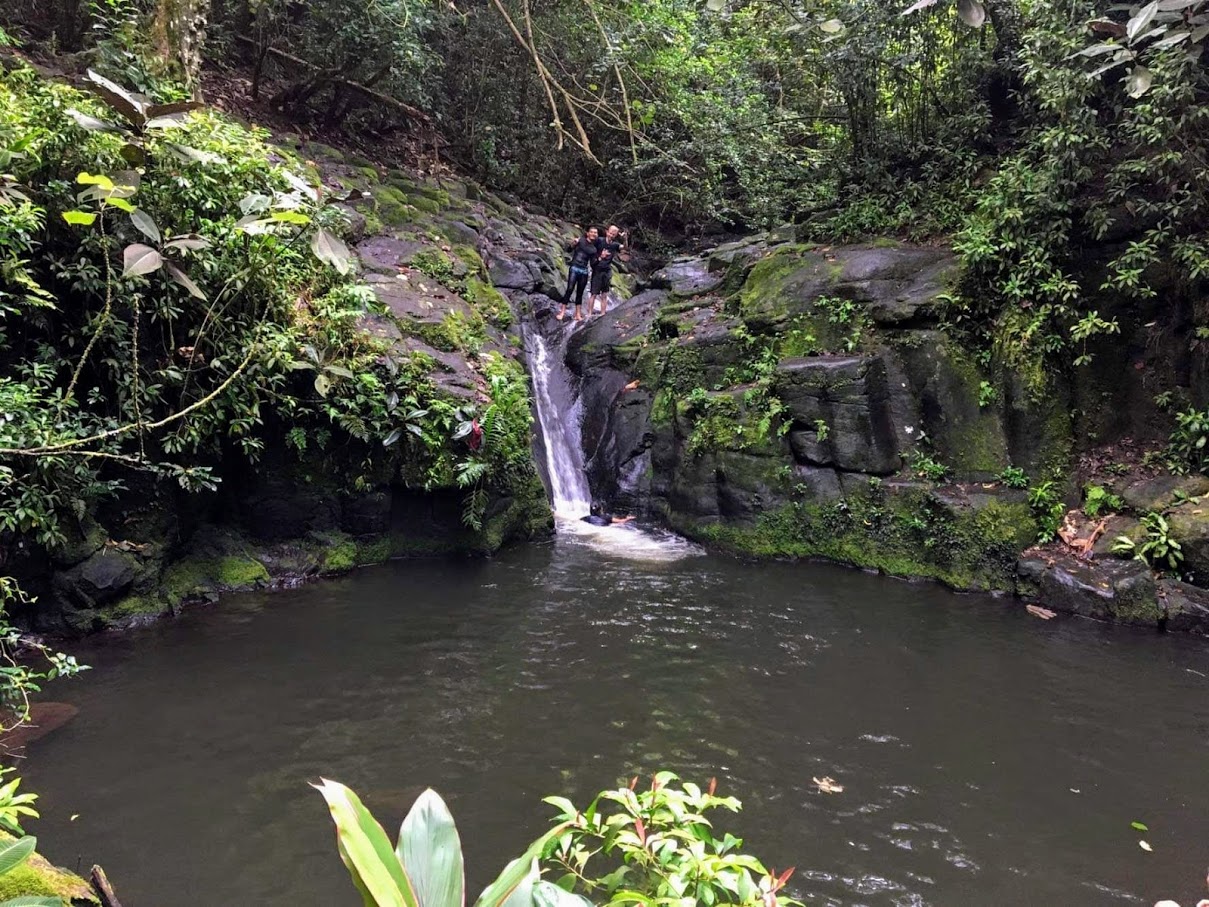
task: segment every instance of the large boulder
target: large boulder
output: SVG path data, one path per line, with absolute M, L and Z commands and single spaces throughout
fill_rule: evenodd
M 832 467 L 846 471 L 888 475 L 900 469 L 902 461 L 888 407 L 888 392 L 885 369 L 880 357 L 826 356 L 784 360 L 778 365 L 776 389 L 792 420 L 789 436 L 790 445 L 796 459 L 801 464 Z
M 1165 617 L 1165 610 L 1158 602 L 1155 578 L 1147 565 L 1135 560 L 1083 559 L 1063 549 L 1047 548 L 1028 551 L 1017 562 L 1018 592 L 1022 598 L 1058 612 L 1075 614 L 1100 620 L 1158 626 Z

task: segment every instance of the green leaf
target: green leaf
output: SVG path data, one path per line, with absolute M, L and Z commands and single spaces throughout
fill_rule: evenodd
M 396 444 L 403 434 L 403 429 L 394 429 L 383 440 L 383 446 L 388 448 Z
M 537 883 L 532 892 L 532 902 L 535 907 L 592 907 L 592 902 L 586 898 L 569 892 L 551 882 L 542 880 Z
M 706 0 L 705 4 L 707 9 L 712 12 L 720 12 L 725 8 L 726 0 Z
M 341 274 L 347 274 L 351 268 L 351 253 L 343 241 L 325 229 L 319 228 L 311 239 L 311 248 L 316 257 L 335 268 Z
M 820 30 L 827 34 L 840 34 L 844 29 L 844 24 L 841 20 L 833 18 L 822 22 L 819 25 Z
M 36 845 L 36 837 L 26 836 L 0 845 L 0 875 L 5 874 L 26 861 L 34 852 Z
M 114 182 L 107 176 L 103 175 L 95 175 L 85 172 L 81 172 L 77 175 L 76 182 L 80 185 L 93 185 L 98 186 L 102 189 L 109 191 L 113 190 L 115 186 Z
M 300 225 L 305 225 L 310 223 L 310 219 L 307 215 L 291 210 L 277 211 L 270 214 L 271 219 L 278 222 Z
M 352 371 L 345 367 L 336 365 L 325 365 L 325 370 L 335 375 L 349 379 L 354 379 L 355 375 Z
M 974 28 L 979 28 L 986 22 L 986 12 L 985 8 L 980 0 L 958 0 L 957 7 L 958 16 L 964 23 Z
M 1134 821 L 1130 823 L 1132 829 L 1142 832 L 1149 832 L 1148 826 L 1143 823 L 1138 821 Z
M 314 388 L 321 397 L 325 397 L 330 389 L 331 383 L 330 379 L 322 374 L 317 374 L 314 380 Z
M 413 885 L 417 898 L 424 907 L 464 907 L 464 868 L 461 844 L 453 818 L 443 800 L 432 789 L 423 792 L 413 805 L 402 825 L 396 853 Z
M 475 907 L 500 907 L 508 901 L 510 896 L 528 878 L 531 864 L 535 864 L 537 859 L 544 855 L 546 848 L 570 827 L 570 823 L 560 823 L 533 842 L 522 856 L 510 862 L 495 880 L 484 890 L 475 903 Z
M 342 784 L 323 779 L 319 785 L 311 785 L 321 793 L 327 803 L 336 827 L 340 854 L 356 886 L 363 896 L 367 907 L 419 907 L 413 888 L 384 831 L 354 793 Z
M 68 224 L 90 226 L 95 222 L 97 215 L 92 212 L 86 212 L 77 210 L 62 212 L 62 217 Z
M 133 214 L 136 209 L 129 201 L 117 194 L 111 193 L 105 197 L 105 203 L 109 205 L 117 208 L 129 214 Z
M 158 251 L 146 245 L 136 243 L 127 246 L 124 252 L 124 268 L 122 276 L 125 278 L 148 274 L 160 268 L 163 263 L 162 257 Z
M 153 218 L 141 209 L 135 209 L 129 212 L 129 217 L 133 225 L 141 232 L 155 243 L 161 242 L 162 237 L 160 231 Z
M 167 146 L 174 156 L 185 163 L 220 164 L 226 163 L 226 159 L 219 154 L 176 143 L 168 142 Z
M 34 896 L 23 896 L 0 902 L 0 907 L 64 907 L 62 900 L 58 897 Z

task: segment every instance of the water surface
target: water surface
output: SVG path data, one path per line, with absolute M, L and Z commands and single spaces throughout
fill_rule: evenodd
M 288 592 L 236 596 L 148 630 L 81 649 L 95 670 L 52 691 L 81 708 L 74 722 L 31 746 L 26 783 L 41 794 L 44 819 L 32 825 L 54 860 L 69 866 L 105 865 L 127 907 L 213 907 L 226 904 L 353 905 L 358 901 L 336 856 L 325 807 L 306 781 L 330 776 L 359 790 L 393 834 L 415 794 L 432 785 L 449 800 L 461 830 L 475 887 L 545 827 L 543 795 L 560 792 L 579 800 L 632 774 L 667 767 L 702 782 L 712 776 L 746 805 L 730 826 L 770 865 L 797 865 L 796 894 L 827 905 L 1150 905 L 1161 895 L 1194 902 L 1209 859 L 1209 649 L 1201 640 L 1029 617 L 1018 604 L 816 565 L 752 565 L 717 557 L 669 557 L 660 545 L 619 551 L 598 534 L 565 533 L 552 543 L 513 549 L 492 560 L 400 562 Z M 841 794 L 821 794 L 811 780 L 827 774 L 845 787 Z M 1146 822 L 1153 854 L 1139 848 L 1133 820 Z

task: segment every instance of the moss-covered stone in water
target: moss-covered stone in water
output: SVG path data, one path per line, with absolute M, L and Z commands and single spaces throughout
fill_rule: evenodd
M 331 542 L 324 553 L 321 571 L 328 574 L 343 573 L 350 571 L 359 565 L 357 545 L 350 538 L 344 537 L 337 541 Z
M 155 595 L 130 595 L 120 601 L 108 611 L 118 621 L 146 615 L 152 616 L 162 614 L 167 608 L 167 603 L 162 597 Z
M 174 564 L 166 571 L 162 585 L 168 601 L 175 605 L 193 598 L 215 592 L 253 588 L 269 581 L 270 577 L 264 565 L 249 556 L 239 555 L 228 555 L 211 559 L 190 558 Z
M 389 537 L 384 536 L 380 538 L 367 540 L 358 540 L 356 544 L 356 560 L 359 565 L 371 565 L 383 563 L 390 559 L 391 553 L 391 543 Z
M 60 898 L 64 905 L 96 905 L 100 903 L 92 888 L 86 881 L 70 872 L 54 867 L 36 851 L 27 861 L 0 876 L 0 902 L 21 897 L 31 897 Z M 11 835 L 0 831 L 0 843 L 6 844 L 16 839 Z

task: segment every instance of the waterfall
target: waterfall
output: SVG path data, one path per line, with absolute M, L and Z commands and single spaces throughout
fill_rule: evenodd
M 573 390 L 574 383 L 565 363 L 566 344 L 572 330 L 559 331 L 552 343 L 544 337 L 536 324 L 526 324 L 525 339 L 533 386 L 535 405 L 544 443 L 547 471 L 555 516 L 577 519 L 589 513 L 591 494 L 584 469 L 580 433 L 580 404 Z

